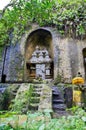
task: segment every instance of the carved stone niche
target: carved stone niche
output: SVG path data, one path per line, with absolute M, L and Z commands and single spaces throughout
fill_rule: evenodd
M 33 79 L 39 77 L 41 77 L 43 79 L 52 79 L 53 77 L 53 64 L 52 60 L 49 55 L 48 50 L 46 48 L 42 49 L 41 49 L 37 46 L 35 50 L 32 55 L 32 56 L 29 60 L 27 64 L 28 67 L 27 70 L 28 68 L 29 78 L 32 78 L 30 79 L 34 78 Z

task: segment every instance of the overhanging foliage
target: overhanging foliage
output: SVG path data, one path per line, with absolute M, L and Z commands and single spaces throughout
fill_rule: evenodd
M 0 45 L 9 44 L 12 40 L 14 44 L 18 39 L 20 39 L 22 34 L 24 34 L 28 26 L 29 28 L 31 24 L 31 23 L 35 22 L 39 24 L 41 26 L 55 26 L 59 32 L 60 33 L 69 37 L 84 39 L 86 36 L 86 0 L 68 0 L 29 0 L 11 0 L 10 4 L 3 9 L 3 11 L 1 11 L 0 26 Z

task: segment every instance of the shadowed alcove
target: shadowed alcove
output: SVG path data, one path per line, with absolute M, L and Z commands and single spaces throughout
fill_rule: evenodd
M 83 54 L 84 67 L 85 73 L 85 80 L 86 78 L 86 48 L 84 48 L 82 52 Z
M 27 39 L 25 49 L 25 73 L 24 78 L 25 76 L 25 81 L 28 81 L 32 79 L 37 79 L 35 78 L 41 77 L 43 79 L 52 79 L 53 77 L 53 49 L 52 40 L 52 36 L 50 32 L 50 31 L 43 29 L 38 29 L 30 33 Z

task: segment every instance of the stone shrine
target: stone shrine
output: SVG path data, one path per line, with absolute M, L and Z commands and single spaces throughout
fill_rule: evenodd
M 42 48 L 42 49 L 38 46 L 36 46 L 36 48 L 32 55 L 32 56 L 27 62 L 27 66 L 30 80 L 31 79 L 39 78 L 46 79 L 52 79 L 53 77 L 53 62 L 49 55 L 49 53 L 47 49 L 46 48 Z

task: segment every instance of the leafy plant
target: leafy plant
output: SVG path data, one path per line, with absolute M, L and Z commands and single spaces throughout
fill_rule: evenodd
M 83 39 L 86 35 L 86 0 L 68 0 L 29 0 L 11 0 L 10 6 L 9 6 L 0 12 L 1 15 L 0 20 L 0 45 L 6 45 L 11 43 L 15 43 L 14 44 L 20 39 L 23 34 L 27 32 L 27 28 L 29 27 L 29 28 L 31 27 L 31 23 L 35 22 L 39 24 L 41 26 L 53 26 L 57 27 L 57 29 L 62 35 L 65 34 L 65 35 L 70 37 Z
M 80 129 L 81 130 L 85 130 L 86 128 L 86 123 L 85 125 L 86 117 L 86 113 L 81 108 L 77 108 L 77 109 L 74 113 L 74 114 L 66 116 L 63 116 L 58 118 L 50 119 L 50 117 L 48 117 L 49 113 L 45 113 L 45 115 L 42 113 L 38 112 L 33 114 L 29 113 L 27 115 L 27 120 L 25 121 L 21 125 L 17 124 L 17 127 L 16 125 L 13 127 L 14 126 L 10 123 L 10 119 L 8 117 L 8 124 L 5 124 L 1 123 L 0 126 L 0 130 L 23 130 L 21 129 L 26 130 L 70 130 L 74 129 L 76 130 Z M 19 118 L 17 117 L 13 118 L 15 117 L 12 118 L 11 119 L 16 121 L 14 122 L 17 123 L 19 122 L 17 122 Z

